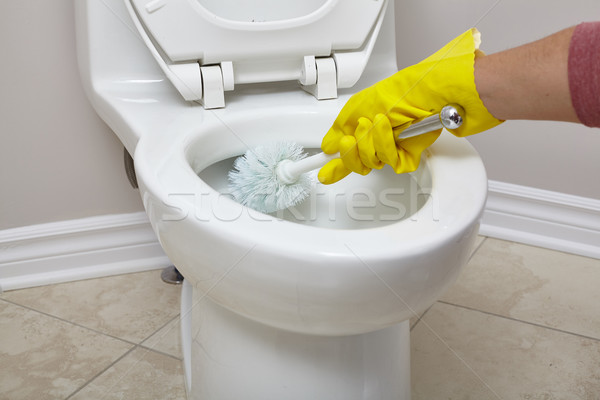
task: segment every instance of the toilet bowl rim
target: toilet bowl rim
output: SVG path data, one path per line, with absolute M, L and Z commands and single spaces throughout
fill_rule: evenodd
M 391 257 L 408 249 L 417 247 L 428 248 L 436 241 L 443 240 L 466 227 L 475 224 L 481 215 L 487 192 L 487 180 L 482 162 L 473 148 L 463 139 L 455 138 L 446 131 L 426 153 L 425 162 L 432 172 L 432 187 L 445 191 L 450 190 L 447 183 L 443 182 L 447 177 L 448 157 L 444 157 L 440 147 L 459 147 L 469 155 L 468 159 L 455 161 L 456 174 L 460 175 L 460 179 L 454 179 L 455 183 L 462 187 L 459 191 L 470 186 L 472 196 L 462 196 L 462 200 L 469 204 L 448 204 L 448 200 L 442 197 L 437 205 L 443 210 L 457 210 L 463 214 L 451 221 L 444 217 L 441 221 L 426 221 L 415 224 L 405 220 L 383 226 L 351 230 L 337 230 L 302 225 L 286 221 L 279 221 L 274 217 L 262 214 L 262 218 L 272 223 L 261 226 L 261 237 L 255 235 L 257 224 L 245 213 L 247 217 L 239 221 L 234 231 L 231 225 L 221 221 L 214 221 L 208 229 L 228 235 L 241 241 L 249 237 L 266 245 L 274 245 L 274 240 L 279 247 L 285 247 L 287 241 L 291 252 L 298 248 L 296 242 L 284 239 L 287 232 L 298 240 L 298 235 L 312 240 L 315 236 L 325 238 L 337 237 L 338 242 L 338 254 L 348 254 L 348 249 L 341 244 L 355 241 L 359 237 L 370 237 L 369 244 L 375 251 L 380 252 L 380 243 L 389 241 L 389 236 L 396 236 L 399 244 L 383 254 L 377 253 L 372 256 Z M 159 153 L 161 159 L 150 164 L 148 154 L 157 155 L 156 148 L 149 141 L 141 140 L 136 151 L 136 167 L 144 198 L 150 194 L 157 199 L 167 200 L 169 194 L 156 177 L 162 174 L 175 174 L 186 181 L 190 189 L 196 190 L 200 188 L 217 193 L 197 176 L 188 162 L 185 152 L 191 141 L 196 140 L 203 129 L 195 128 L 196 134 L 180 135 L 169 143 L 169 149 Z M 425 213 L 432 213 L 433 202 L 428 200 L 419 211 Z M 226 207 L 235 207 L 239 210 L 249 210 L 227 198 Z M 331 251 L 330 243 L 322 247 L 322 251 Z

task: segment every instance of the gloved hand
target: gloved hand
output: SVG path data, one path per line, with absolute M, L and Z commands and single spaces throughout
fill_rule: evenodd
M 396 173 L 412 172 L 418 167 L 422 151 L 431 145 L 440 134 L 439 130 L 407 139 L 397 140 L 396 136 L 413 123 L 440 112 L 445 105 L 455 102 L 465 109 L 464 123 L 451 133 L 460 137 L 475 134 L 493 127 L 503 122 L 491 116 L 480 99 L 474 83 L 474 59 L 484 54 L 479 52 L 480 34 L 476 29 L 470 29 L 424 60 L 399 72 L 352 96 L 346 104 L 323 139 L 321 147 L 326 154 L 340 153 L 340 157 L 333 160 L 320 169 L 318 176 L 320 183 L 329 184 L 339 181 L 352 171 L 364 175 L 368 174 L 372 168 L 380 169 L 386 164 L 392 165 Z

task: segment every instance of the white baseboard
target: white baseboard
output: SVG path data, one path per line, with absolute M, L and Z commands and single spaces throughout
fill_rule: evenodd
M 586 198 L 495 181 L 489 181 L 489 194 L 480 229 L 482 235 L 551 249 L 600 259 L 600 200 Z
M 159 244 L 145 213 L 141 212 L 131 214 L 109 215 L 56 222 L 10 229 L 0 231 L 0 291 L 58 283 L 161 268 L 168 266 L 169 261 Z
M 170 264 L 159 243 L 144 212 L 130 214 L 110 215 L 49 223 L 0 231 L 0 291 L 58 283 L 162 268 Z M 488 201 L 484 212 L 480 233 L 486 236 L 538 246 L 600 259 L 600 200 L 590 199 L 494 181 L 490 181 Z

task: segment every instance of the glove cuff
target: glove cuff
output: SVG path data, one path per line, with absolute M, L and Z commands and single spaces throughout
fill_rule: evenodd
M 479 48 L 481 44 L 481 34 L 476 28 L 472 28 L 455 39 L 435 54 L 429 59 L 439 62 L 441 76 L 440 79 L 446 79 L 446 84 L 440 84 L 438 90 L 447 103 L 458 103 L 464 108 L 466 113 L 463 124 L 458 128 L 451 131 L 455 136 L 462 137 L 472 135 L 494 127 L 503 122 L 494 117 L 486 108 L 480 97 L 475 84 L 474 69 L 475 59 L 486 55 Z
M 503 122 L 497 119 L 490 114 L 480 98 L 475 85 L 474 68 L 475 58 L 485 56 L 479 48 L 481 41 L 481 35 L 477 29 L 472 28 L 456 38 L 435 53 L 419 63 L 405 69 L 392 76 L 390 82 L 378 88 L 378 92 L 393 90 L 393 86 L 407 88 L 396 103 L 402 107 L 393 107 L 388 114 L 394 126 L 406 123 L 406 117 L 418 120 L 439 112 L 445 105 L 453 103 L 461 105 L 465 110 L 466 115 L 461 127 L 451 131 L 454 135 L 462 137 L 478 133 L 491 128 Z M 402 80 L 404 84 L 399 85 L 397 80 Z

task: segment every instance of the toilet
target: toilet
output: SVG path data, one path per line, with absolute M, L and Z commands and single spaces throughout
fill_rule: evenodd
M 309 197 L 300 205 L 267 215 L 238 204 L 229 193 L 227 176 L 234 159 L 257 145 L 284 140 L 300 143 L 309 153 L 319 151 L 321 139 L 350 95 L 396 72 L 394 9 L 401 7 L 401 1 L 377 0 L 236 1 L 228 0 L 76 0 L 75 5 L 79 65 L 84 88 L 97 113 L 110 126 L 133 157 L 140 193 L 150 222 L 166 254 L 184 276 L 181 310 L 183 360 L 188 398 L 205 400 L 270 399 L 410 400 L 410 319 L 417 318 L 446 291 L 468 260 L 476 238 L 487 192 L 487 179 L 481 159 L 469 143 L 446 132 L 423 154 L 421 165 L 414 173 L 397 175 L 388 167 L 365 176 L 352 175 L 331 186 L 315 184 Z

